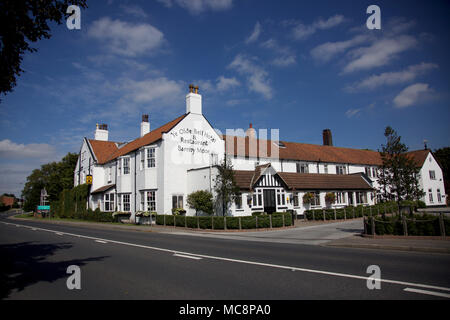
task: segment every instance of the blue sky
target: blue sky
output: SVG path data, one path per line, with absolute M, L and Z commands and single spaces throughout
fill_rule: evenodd
M 322 144 L 322 129 L 331 128 L 335 146 L 377 149 L 384 143 L 383 129 L 389 124 L 396 130 L 411 150 L 422 148 L 424 138 L 432 149 L 449 146 L 449 85 L 450 81 L 448 1 L 378 1 L 355 1 L 170 0 L 136 1 L 88 1 L 89 8 L 81 11 L 81 30 L 70 30 L 64 25 L 52 25 L 52 38 L 35 44 L 38 52 L 25 55 L 22 67 L 26 72 L 19 78 L 14 92 L 3 97 L 0 106 L 0 170 L 2 177 L 0 192 L 13 192 L 19 195 L 26 178 L 32 170 L 47 162 L 60 160 L 67 152 L 78 152 L 84 137 L 92 138 L 96 123 L 108 123 L 111 141 L 129 141 L 139 136 L 141 114 L 148 112 L 152 129 L 160 126 L 185 112 L 185 97 L 190 82 L 199 85 L 203 100 L 203 112 L 213 126 L 225 133 L 226 129 L 247 128 L 251 121 L 256 129 L 280 129 L 280 140 Z M 367 30 L 367 6 L 377 4 L 381 10 L 381 30 Z

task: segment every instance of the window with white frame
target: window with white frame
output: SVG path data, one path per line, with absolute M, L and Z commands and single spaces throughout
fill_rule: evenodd
M 365 174 L 369 177 L 371 177 L 371 168 L 369 167 L 365 167 Z
M 156 191 L 152 190 L 154 191 L 147 191 L 147 211 L 154 212 L 156 211 Z
M 285 190 L 279 190 L 279 189 L 276 191 L 277 195 L 277 204 L 278 206 L 285 205 L 286 203 Z
M 121 195 L 118 195 L 117 198 L 117 209 L 118 211 L 122 211 L 122 204 L 121 197 L 122 199 Z
M 142 191 L 140 193 L 140 209 L 141 211 L 145 211 L 145 193 L 146 192 Z
M 130 211 L 130 194 L 123 194 L 122 197 L 123 211 L 128 212 Z
M 311 201 L 311 206 L 321 206 L 320 196 L 320 192 L 318 191 L 317 191 L 313 193 L 314 196 Z
M 153 148 L 148 148 L 147 151 L 147 167 L 150 168 L 156 167 L 156 163 L 155 150 L 157 149 Z
M 335 193 L 336 197 L 335 203 L 337 204 L 341 204 L 345 203 L 345 194 L 342 192 L 337 192 Z
M 363 204 L 367 203 L 367 196 L 366 192 L 355 192 L 356 199 L 356 203 L 359 204 Z
M 142 150 L 140 152 L 140 170 L 143 170 L 145 167 L 145 152 L 146 151 Z
M 306 163 L 296 163 L 296 169 L 297 173 L 309 173 L 308 164 Z
M 434 170 L 430 170 L 429 173 L 430 179 L 432 180 L 436 180 L 435 173 L 435 171 Z
M 112 179 L 112 167 L 108 167 L 108 183 L 111 183 Z
M 111 194 L 105 194 L 104 197 L 104 211 L 109 212 L 114 211 L 114 193 L 109 193 Z
M 237 196 L 236 194 L 235 201 L 235 208 L 238 209 L 242 209 L 242 195 L 240 192 Z
M 297 193 L 293 193 L 293 205 L 294 207 L 298 207 L 299 205 L 299 194 Z
M 429 196 L 429 202 L 432 203 L 434 202 L 433 199 L 432 189 L 430 189 L 428 190 Z
M 324 173 L 327 174 L 328 174 L 328 166 L 326 163 L 324 166 Z
M 173 195 L 172 198 L 172 208 L 175 209 L 183 209 L 183 195 Z
M 437 189 L 437 198 L 439 204 L 440 202 L 441 204 L 442 200 L 440 189 Z
M 346 166 L 342 165 L 337 165 L 336 168 L 336 174 L 341 175 L 345 175 L 346 173 Z
M 122 159 L 118 159 L 117 162 L 117 168 L 118 166 L 117 175 L 119 176 L 121 175 L 122 161 Z
M 130 173 L 130 158 L 128 157 L 124 158 L 123 159 L 123 174 L 126 175 Z

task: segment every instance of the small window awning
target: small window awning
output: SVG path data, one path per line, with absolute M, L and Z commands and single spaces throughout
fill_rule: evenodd
M 115 184 L 108 184 L 110 185 L 106 185 L 99 188 L 91 192 L 91 194 L 103 193 L 103 192 L 107 191 L 112 188 L 115 187 Z

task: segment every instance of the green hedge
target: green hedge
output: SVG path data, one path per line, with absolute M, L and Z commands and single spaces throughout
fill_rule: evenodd
M 223 230 L 225 229 L 225 222 L 226 224 L 226 229 L 235 230 L 240 229 L 270 228 L 270 216 L 266 214 L 259 214 L 261 215 L 238 217 L 226 217 L 226 218 L 218 216 L 203 216 L 199 217 L 164 215 L 156 215 L 156 224 L 159 225 L 174 226 L 174 221 L 176 227 L 182 227 L 206 229 Z M 284 226 L 292 226 L 292 215 L 289 213 L 274 213 L 272 216 L 272 227 L 275 228 L 283 227 L 283 216 L 284 218 Z
M 412 217 L 408 216 L 406 219 L 407 233 L 410 236 L 441 236 L 439 217 L 432 215 L 421 215 L 417 214 Z M 375 218 L 375 235 L 404 235 L 402 218 L 398 216 L 394 217 L 382 217 L 380 216 Z M 450 235 L 450 219 L 444 218 L 445 235 Z M 371 219 L 367 219 L 365 229 L 369 235 L 372 233 Z
M 382 214 L 386 213 L 387 214 L 398 213 L 398 207 L 396 202 L 388 202 L 386 203 L 381 203 L 371 206 L 364 206 L 360 205 L 355 207 L 353 206 L 349 206 L 345 207 L 345 213 L 343 208 L 336 209 L 336 219 L 339 220 L 346 218 L 346 219 L 357 218 L 370 215 L 370 211 L 374 215 Z M 335 220 L 334 209 L 317 209 L 313 210 L 306 210 L 305 213 L 307 220 L 323 220 L 323 211 L 325 211 L 325 220 Z

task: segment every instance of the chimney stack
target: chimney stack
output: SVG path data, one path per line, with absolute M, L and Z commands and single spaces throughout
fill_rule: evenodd
M 253 127 L 251 122 L 249 125 L 249 127 L 246 131 L 245 135 L 252 139 L 256 139 L 256 131 Z
M 141 125 L 140 136 L 142 137 L 148 133 L 150 132 L 150 127 L 149 118 L 148 114 L 144 114 L 143 116 L 142 114 L 142 120 Z
M 189 87 L 189 92 L 186 97 L 186 113 L 198 114 L 202 115 L 202 96 L 198 93 L 199 87 L 192 84 Z
M 331 131 L 330 129 L 327 129 L 323 130 L 323 145 L 326 146 L 333 146 L 332 136 Z
M 95 132 L 94 137 L 95 140 L 104 141 L 108 141 L 108 128 L 107 124 L 96 124 L 96 128 Z

